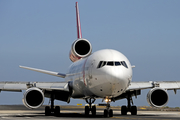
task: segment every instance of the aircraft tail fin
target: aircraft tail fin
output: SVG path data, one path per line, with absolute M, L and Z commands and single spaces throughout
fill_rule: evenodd
M 80 38 L 82 38 L 82 34 L 81 30 L 80 19 L 79 13 L 78 2 L 76 2 L 76 7 L 75 5 L 76 9 L 76 15 L 77 29 L 77 36 L 78 40 Z

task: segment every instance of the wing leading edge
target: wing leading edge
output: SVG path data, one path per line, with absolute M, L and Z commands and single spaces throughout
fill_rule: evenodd
M 62 73 L 50 71 L 40 69 L 34 68 L 24 66 L 20 66 L 18 67 L 22 68 L 34 71 L 42 73 L 51 75 L 63 78 L 67 77 L 65 76 L 67 75 Z

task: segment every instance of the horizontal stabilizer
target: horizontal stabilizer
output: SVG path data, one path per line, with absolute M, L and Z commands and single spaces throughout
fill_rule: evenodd
M 18 67 L 22 68 L 34 71 L 43 73 L 55 76 L 63 78 L 65 78 L 66 74 L 64 74 L 56 72 L 44 70 L 40 69 L 34 68 L 24 66 L 20 66 Z

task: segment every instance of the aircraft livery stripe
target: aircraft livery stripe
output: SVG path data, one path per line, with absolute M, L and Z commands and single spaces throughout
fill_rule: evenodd
M 83 72 L 82 70 L 83 74 L 83 78 L 84 84 L 86 87 L 85 75 L 85 66 L 88 58 L 87 58 L 84 63 L 83 68 Z

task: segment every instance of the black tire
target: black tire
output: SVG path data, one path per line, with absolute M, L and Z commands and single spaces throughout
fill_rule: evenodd
M 109 111 L 109 117 L 113 117 L 113 110 L 111 108 Z
M 54 112 L 55 116 L 59 116 L 60 114 L 60 107 L 58 106 L 56 106 L 54 110 Z
M 51 110 L 49 106 L 46 106 L 45 109 L 45 116 L 50 116 L 51 114 Z
M 137 115 L 137 107 L 136 106 L 132 106 L 131 109 L 131 115 Z
M 95 116 L 96 116 L 96 106 L 92 106 L 92 115 Z
M 121 109 L 121 115 L 127 115 L 127 107 L 126 106 L 122 106 Z
M 108 117 L 108 110 L 106 108 L 104 111 L 104 117 Z
M 88 116 L 89 114 L 89 106 L 85 106 L 85 115 Z

